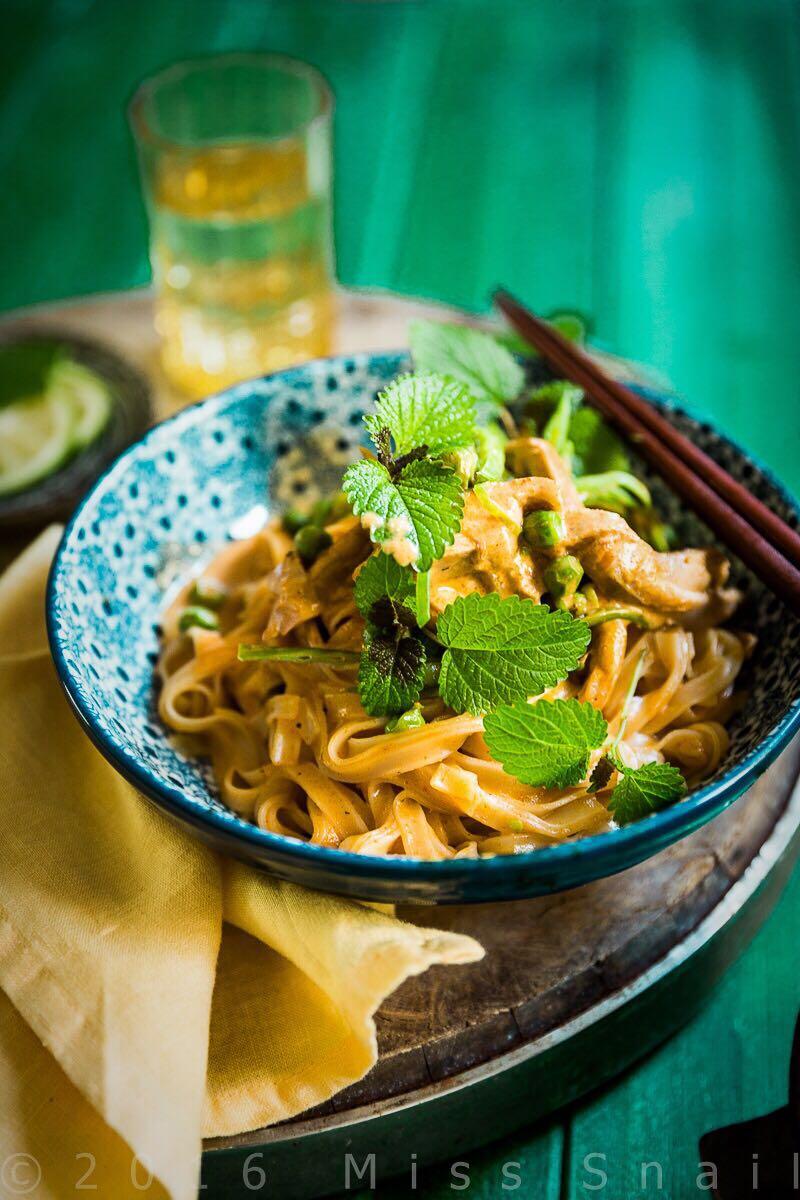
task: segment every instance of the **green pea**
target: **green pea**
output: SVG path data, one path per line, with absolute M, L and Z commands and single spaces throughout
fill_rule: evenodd
M 390 720 L 386 726 L 386 732 L 390 733 L 406 731 L 424 726 L 426 722 L 421 710 L 421 705 L 417 702 L 409 709 L 397 717 Z
M 326 531 L 318 526 L 309 524 L 298 530 L 294 538 L 295 549 L 305 564 L 309 565 L 316 559 L 321 552 L 332 544 L 332 538 Z
M 583 569 L 578 559 L 571 555 L 565 555 L 557 558 L 547 566 L 544 575 L 545 582 L 548 590 L 556 602 L 567 600 L 573 596 L 583 576 Z
M 565 600 L 559 601 L 558 608 L 566 608 L 576 617 L 585 617 L 589 608 L 589 603 L 586 595 L 582 591 L 577 591 L 572 597 Z
M 562 541 L 566 534 L 566 526 L 562 513 L 550 511 L 537 511 L 526 516 L 523 523 L 523 535 L 533 549 L 551 548 L 556 546 Z
M 215 630 L 219 628 L 219 622 L 217 614 L 210 609 L 201 605 L 193 605 L 184 609 L 179 618 L 178 625 L 180 631 L 185 632 L 193 627 L 197 627 L 208 630 Z

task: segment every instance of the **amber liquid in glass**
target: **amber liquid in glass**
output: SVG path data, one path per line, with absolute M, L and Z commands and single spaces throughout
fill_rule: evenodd
M 289 141 L 276 144 L 229 144 L 166 155 L 159 162 L 154 191 L 152 255 L 156 300 L 156 323 L 163 340 L 162 363 L 171 382 L 187 395 L 200 398 L 225 386 L 331 352 L 334 314 L 327 200 L 316 196 L 309 182 L 306 147 Z

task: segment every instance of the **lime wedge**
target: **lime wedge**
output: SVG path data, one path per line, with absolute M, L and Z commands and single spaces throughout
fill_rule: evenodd
M 62 357 L 53 362 L 47 375 L 43 391 L 11 400 L 7 396 L 0 410 L 0 496 L 10 495 L 32 486 L 55 471 L 70 457 L 84 448 L 98 436 L 109 420 L 111 409 L 111 395 L 103 380 L 91 370 L 78 363 Z
M 75 412 L 71 398 L 46 394 L 9 403 L 0 412 L 0 496 L 23 490 L 54 472 L 72 452 Z
M 100 433 L 109 419 L 111 408 L 111 395 L 103 380 L 94 372 L 81 364 L 67 359 L 62 359 L 54 364 L 48 379 L 48 394 L 63 396 L 71 401 L 75 415 L 73 435 L 73 448 L 77 450 L 89 445 Z

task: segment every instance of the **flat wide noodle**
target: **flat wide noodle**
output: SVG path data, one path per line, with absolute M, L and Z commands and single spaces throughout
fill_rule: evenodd
M 403 855 L 432 860 L 525 852 L 609 827 L 608 789 L 591 794 L 584 783 L 569 789 L 531 788 L 506 774 L 487 752 L 480 717 L 450 713 L 438 698 L 423 701 L 424 727 L 387 734 L 385 719 L 367 716 L 359 703 L 355 667 L 326 667 L 317 663 L 238 662 L 237 645 L 253 642 L 360 649 L 364 626 L 353 600 L 353 577 L 373 547 L 354 517 L 329 527 L 333 543 L 307 571 L 276 523 L 224 552 L 206 571 L 228 589 L 218 632 L 178 630 L 178 615 L 186 600 L 186 590 L 164 617 L 165 637 L 159 667 L 161 720 L 179 735 L 189 735 L 210 758 L 223 800 L 239 814 L 273 833 L 366 855 Z M 568 514 L 567 533 L 597 591 L 618 606 L 619 598 L 645 606 L 651 630 L 624 618 L 595 626 L 585 666 L 547 695 L 587 700 L 603 712 L 629 766 L 666 759 L 678 765 L 691 784 L 716 769 L 729 746 L 724 724 L 735 707 L 734 684 L 750 642 L 711 623 L 731 609 L 736 597 L 725 585 L 726 567 L 713 552 L 691 551 L 659 556 L 616 515 L 585 509 L 552 447 L 533 438 L 512 443 L 509 458 L 531 465 L 541 474 L 496 485 L 494 499 L 519 522 L 532 507 L 561 507 Z M 539 598 L 545 564 L 521 545 L 509 524 L 496 523 L 471 496 L 462 532 L 433 572 L 433 615 L 458 595 L 495 590 Z

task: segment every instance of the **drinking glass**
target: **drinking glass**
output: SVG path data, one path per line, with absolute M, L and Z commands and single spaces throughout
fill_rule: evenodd
M 330 186 L 332 96 L 326 82 L 313 67 L 278 55 L 232 54 L 176 64 L 141 84 L 128 110 L 137 147 L 150 226 L 150 251 L 156 299 L 156 325 L 162 341 L 162 364 L 171 384 L 196 399 L 241 379 L 258 376 L 331 351 L 334 316 Z

